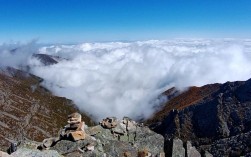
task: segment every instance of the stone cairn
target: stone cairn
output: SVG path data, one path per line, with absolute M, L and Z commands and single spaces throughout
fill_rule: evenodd
M 82 140 L 85 139 L 85 133 L 84 129 L 85 123 L 81 121 L 81 114 L 77 113 L 73 113 L 68 116 L 68 125 L 65 126 L 64 129 L 61 130 L 60 134 L 60 138 L 62 139 L 66 138 L 67 139 L 72 139 L 74 141 Z
M 84 129 L 85 124 L 82 120 L 82 118 L 81 114 L 77 113 L 73 113 L 69 115 L 68 114 L 68 118 L 67 123 L 68 123 L 64 128 L 60 130 L 59 137 L 55 138 L 50 138 L 44 139 L 42 143 L 38 148 L 41 149 L 46 149 L 51 147 L 55 145 L 58 141 L 63 140 L 69 140 L 76 141 L 85 139 L 86 135 Z

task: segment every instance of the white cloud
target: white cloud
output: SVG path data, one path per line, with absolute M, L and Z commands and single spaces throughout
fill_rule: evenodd
M 251 77 L 251 44 L 250 40 L 198 40 L 192 39 L 188 40 L 182 39 L 177 40 L 163 41 L 154 40 L 150 41 L 141 41 L 129 43 L 116 42 L 106 43 L 85 43 L 77 45 L 58 45 L 40 48 L 40 53 L 53 55 L 57 55 L 70 60 L 64 60 L 57 64 L 48 66 L 42 66 L 31 61 L 27 62 L 31 65 L 33 73 L 45 79 L 44 85 L 56 94 L 60 96 L 64 96 L 75 101 L 80 108 L 90 113 L 99 119 L 109 116 L 115 116 L 119 117 L 128 116 L 134 118 L 138 118 L 139 116 L 148 117 L 154 112 L 154 105 L 164 101 L 165 98 L 155 101 L 156 97 L 168 88 L 175 86 L 181 88 L 193 85 L 201 86 L 210 83 L 222 83 L 228 81 L 245 80 Z

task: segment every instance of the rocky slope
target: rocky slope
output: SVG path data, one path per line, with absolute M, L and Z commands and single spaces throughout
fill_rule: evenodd
M 251 79 L 246 81 L 230 82 L 223 84 L 213 84 L 200 87 L 192 87 L 183 93 L 178 91 L 174 88 L 164 93 L 170 98 L 170 101 L 166 103 L 163 109 L 157 113 L 151 119 L 146 122 L 154 131 L 163 135 L 166 141 L 166 153 L 170 152 L 173 138 L 177 137 L 185 141 L 191 141 L 199 149 L 202 154 L 206 151 L 210 152 L 215 156 L 235 156 L 248 155 L 251 151 Z
M 37 141 L 41 141 L 45 138 L 57 135 L 59 129 L 64 123 L 68 114 L 77 111 L 79 111 L 73 103 L 73 102 L 65 98 L 53 96 L 49 91 L 39 85 L 42 79 L 30 74 L 23 71 L 18 70 L 9 67 L 0 69 L 0 133 L 0 146 L 1 150 L 5 150 L 10 146 L 10 142 L 19 140 L 28 139 Z M 83 114 L 82 115 L 84 121 L 89 125 L 93 125 L 93 123 L 89 117 Z

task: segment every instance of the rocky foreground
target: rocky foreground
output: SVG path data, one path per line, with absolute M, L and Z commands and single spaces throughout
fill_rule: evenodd
M 137 123 L 128 118 L 123 118 L 123 120 L 119 120 L 113 117 L 104 119 L 98 126 L 89 127 L 81 121 L 81 114 L 75 113 L 68 116 L 68 124 L 59 131 L 58 137 L 44 139 L 42 143 L 35 142 L 31 141 L 23 141 L 17 142 L 12 144 L 9 150 L 10 156 L 15 157 L 43 156 L 54 157 L 65 156 L 69 157 L 92 156 L 108 156 L 112 157 L 116 156 L 135 157 L 137 156 L 144 157 L 156 156 L 163 157 L 165 156 L 164 149 L 164 137 L 152 131 L 147 127 Z
M 126 117 L 121 120 L 119 120 L 114 117 L 109 117 L 100 122 L 98 126 L 89 127 L 81 121 L 81 115 L 77 113 L 74 113 L 68 116 L 68 124 L 61 129 L 58 137 L 44 139 L 42 143 L 26 140 L 12 143 L 8 151 L 9 155 L 6 153 L 0 152 L 1 157 L 34 157 L 32 156 L 41 157 L 85 157 L 95 156 L 106 157 L 152 157 L 165 157 L 164 148 L 164 138 L 163 136 L 152 131 L 147 127 L 137 123 L 134 121 Z M 172 152 L 172 157 L 200 157 L 201 155 L 192 144 L 188 141 L 185 146 L 180 139 L 175 138 L 173 141 Z M 212 155 L 207 152 L 206 156 L 211 157 Z

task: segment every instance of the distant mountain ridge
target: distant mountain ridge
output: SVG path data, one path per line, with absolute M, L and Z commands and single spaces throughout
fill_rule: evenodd
M 48 66 L 46 65 L 51 65 L 59 63 L 59 62 L 65 60 L 69 60 L 58 56 L 56 56 L 45 54 L 33 54 L 32 57 L 38 59 L 43 65 Z

